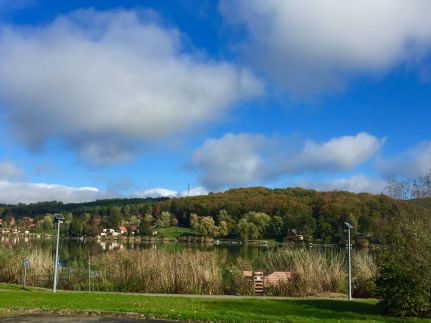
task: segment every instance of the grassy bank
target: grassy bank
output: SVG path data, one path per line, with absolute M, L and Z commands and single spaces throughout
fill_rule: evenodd
M 195 236 L 199 236 L 200 234 L 196 231 L 190 228 L 176 227 L 168 227 L 166 228 L 159 228 L 156 236 L 159 237 L 178 238 L 178 237 L 190 235 Z
M 32 289 L 27 291 L 21 290 L 15 286 L 3 284 L 0 288 L 0 315 L 10 315 L 29 312 L 66 313 L 70 315 L 86 314 L 114 316 L 120 314 L 139 317 L 200 321 L 227 322 L 351 322 L 406 322 L 403 320 L 389 317 L 384 315 L 380 306 L 373 300 L 358 300 L 350 302 L 344 300 L 324 299 L 273 299 L 251 298 L 217 298 L 166 296 L 150 296 L 135 294 L 94 293 L 82 292 L 67 292 L 63 291 L 53 294 L 49 291 Z M 410 319 L 411 322 L 431 322 L 431 320 L 424 320 Z

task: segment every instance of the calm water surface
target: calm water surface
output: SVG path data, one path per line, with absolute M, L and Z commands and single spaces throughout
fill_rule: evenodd
M 192 243 L 194 244 L 161 242 L 153 243 L 142 241 L 138 242 L 128 241 L 112 241 L 82 240 L 60 239 L 59 253 L 62 263 L 66 265 L 71 261 L 87 261 L 89 256 L 94 256 L 109 251 L 119 252 L 126 249 L 133 249 L 137 250 L 146 249 L 154 249 L 165 250 L 171 252 L 179 252 L 184 249 L 216 252 L 220 255 L 221 265 L 229 265 L 236 264 L 239 259 L 250 260 L 254 260 L 268 251 L 281 247 L 282 245 L 274 245 L 264 246 L 266 245 L 222 244 L 218 245 L 214 244 L 208 244 Z M 0 241 L 0 247 L 13 249 L 23 247 L 33 248 L 47 250 L 55 255 L 55 238 L 47 238 L 39 239 L 20 236 L 1 236 Z

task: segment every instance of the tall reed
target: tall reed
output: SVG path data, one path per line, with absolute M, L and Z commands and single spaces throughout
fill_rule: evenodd
M 150 249 L 148 250 L 127 250 L 120 252 L 113 251 L 96 256 L 92 258 L 91 273 L 91 290 L 98 290 L 133 292 L 168 293 L 218 294 L 222 292 L 222 275 L 217 255 L 211 252 L 193 251 L 187 250 L 176 253 Z M 29 259 L 30 264 L 28 268 L 27 285 L 46 287 L 52 287 L 53 265 L 53 258 L 49 253 L 38 249 L 31 250 L 27 249 L 19 249 L 11 250 L 0 247 L 0 281 L 10 283 L 23 284 L 24 270 L 23 263 L 25 259 Z M 59 270 L 58 287 L 62 289 L 85 290 L 89 288 L 88 266 L 86 262 L 71 261 Z
M 256 262 L 255 267 L 273 271 L 289 271 L 293 273 L 292 278 L 285 282 L 280 282 L 279 286 L 272 289 L 272 293 L 293 296 L 305 296 L 318 295 L 324 293 L 345 293 L 347 288 L 347 276 L 343 258 L 339 252 L 324 252 L 312 249 L 283 248 L 266 254 Z
M 205 294 L 218 294 L 222 292 L 222 277 L 218 259 L 215 253 L 207 252 L 185 250 L 177 253 L 170 253 L 165 251 L 151 250 L 126 250 L 119 253 L 108 253 L 97 256 L 93 260 L 97 276 L 95 280 L 95 287 L 100 290 L 110 290 L 134 292 L 161 293 L 182 293 Z
M 124 250 L 107 252 L 91 258 L 91 286 L 89 286 L 88 263 L 81 261 L 69 261 L 59 272 L 58 288 L 62 289 L 81 290 L 90 290 L 129 292 L 164 293 L 218 294 L 223 292 L 222 279 L 222 270 L 217 252 L 186 250 L 175 253 L 162 250 L 147 249 L 143 250 Z M 282 281 L 276 286 L 266 289 L 265 293 L 274 295 L 295 296 L 312 296 L 330 293 L 347 293 L 347 267 L 345 252 L 289 248 L 283 248 L 267 253 L 254 262 L 239 259 L 236 266 L 231 267 L 231 290 L 233 294 L 253 295 L 253 282 L 249 279 L 243 278 L 241 270 L 260 270 L 267 274 L 273 271 L 290 271 L 294 275 L 287 281 Z M 4 282 L 22 284 L 24 275 L 23 259 L 29 259 L 30 263 L 28 269 L 27 284 L 32 286 L 51 287 L 53 275 L 53 257 L 49 252 L 38 249 L 28 249 L 24 248 L 12 249 L 0 248 L 0 281 Z M 376 268 L 374 257 L 366 251 L 353 251 L 353 293 L 355 297 L 368 297 L 373 296 Z
M 49 252 L 38 249 L 20 249 L 12 250 L 4 248 L 0 248 L 0 279 L 2 282 L 22 284 L 24 279 L 24 260 L 28 258 L 29 262 L 27 270 L 27 275 L 26 284 L 28 285 L 46 287 L 52 283 L 53 267 L 54 260 Z
M 363 298 L 368 297 L 375 297 L 375 280 L 377 273 L 377 267 L 376 260 L 374 255 L 365 250 L 356 250 L 352 256 L 352 272 L 353 280 L 352 278 L 353 296 L 355 297 L 359 297 Z

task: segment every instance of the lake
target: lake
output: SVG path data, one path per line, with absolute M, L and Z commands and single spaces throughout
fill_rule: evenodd
M 151 242 L 141 241 L 137 242 L 125 240 L 89 240 L 61 239 L 59 247 L 59 257 L 62 263 L 67 266 L 70 261 L 81 261 L 85 262 L 89 260 L 87 258 L 111 251 L 120 251 L 130 249 L 138 250 L 147 249 L 158 249 L 173 252 L 178 252 L 186 249 L 190 250 L 211 251 L 217 253 L 220 257 L 222 266 L 228 266 L 237 263 L 239 259 L 253 261 L 268 251 L 282 247 L 282 244 L 259 245 L 239 244 L 228 244 L 224 243 L 218 244 L 183 243 L 161 242 Z M 1 236 L 0 241 L 0 247 L 12 248 L 26 247 L 47 250 L 53 255 L 55 254 L 55 237 L 49 238 L 33 238 L 22 236 Z
M 297 283 L 272 287 L 265 292 L 275 295 L 295 296 L 302 295 L 316 295 L 323 292 L 338 293 L 345 293 L 347 278 L 347 250 L 337 247 L 319 248 L 309 248 L 299 245 L 283 248 L 283 244 L 256 245 L 233 243 L 208 244 L 198 243 L 149 242 L 134 239 L 114 240 L 85 240 L 61 239 L 59 251 L 61 266 L 59 273 L 59 288 L 77 290 L 86 289 L 108 291 L 164 293 L 195 293 L 199 294 L 230 293 L 241 295 L 253 294 L 251 280 L 242 277 L 241 270 L 250 270 L 265 271 L 267 276 L 274 271 L 295 271 Z M 13 235 L 0 237 L 0 281 L 22 283 L 24 275 L 24 259 L 29 259 L 28 276 L 28 285 L 46 287 L 52 286 L 53 268 L 56 241 L 54 237 L 48 238 L 33 238 Z M 358 250 L 353 253 L 358 261 L 353 261 L 354 271 L 361 277 L 366 277 L 363 286 L 368 286 L 368 281 L 374 274 L 375 262 L 368 250 Z M 355 269 L 355 262 L 361 265 Z M 260 261 L 251 266 L 260 257 Z

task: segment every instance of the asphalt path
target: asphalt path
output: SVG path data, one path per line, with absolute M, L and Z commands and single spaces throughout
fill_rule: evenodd
M 70 323 L 74 322 L 81 323 L 103 322 L 107 322 L 132 323 L 142 322 L 151 323 L 180 323 L 180 321 L 156 320 L 137 319 L 129 318 L 119 318 L 97 317 L 73 316 L 44 315 L 36 314 L 30 314 L 28 315 L 20 315 L 3 318 L 0 319 L 0 322 L 11 322 L 26 323 L 30 322 L 35 323 L 35 322 L 54 323 Z

